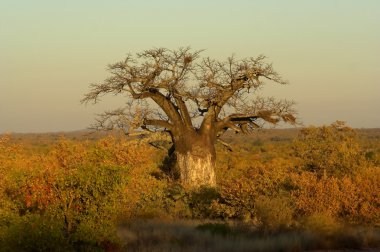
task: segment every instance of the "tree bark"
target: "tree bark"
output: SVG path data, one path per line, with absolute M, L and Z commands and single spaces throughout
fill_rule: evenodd
M 179 174 L 179 178 L 183 186 L 193 188 L 198 188 L 202 186 L 212 187 L 216 187 L 215 164 L 215 156 L 216 158 L 214 143 L 207 138 L 196 133 L 191 133 L 187 132 L 178 139 L 174 141 L 175 147 L 174 155 L 175 159 L 175 164 L 174 168 Z

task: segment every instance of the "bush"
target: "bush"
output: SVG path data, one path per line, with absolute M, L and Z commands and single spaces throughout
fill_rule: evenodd
M 8 168 L 4 172 L 4 176 L 0 178 L 1 183 L 0 234 L 5 234 L 0 242 L 6 246 L 21 250 L 59 250 L 79 248 L 92 250 L 113 244 L 117 244 L 116 223 L 125 205 L 125 185 L 128 178 L 130 164 L 128 159 L 124 160 L 117 155 L 119 150 L 132 145 L 106 138 L 93 146 L 61 139 L 46 156 L 25 154 L 21 150 L 16 158 L 11 158 L 15 153 L 5 151 L 1 154 L 0 163 Z M 114 145 L 114 152 L 107 151 L 105 146 Z M 2 143 L 1 149 L 11 149 Z M 139 156 L 136 160 L 142 160 Z
M 342 194 L 341 193 L 339 185 L 339 179 L 332 177 L 324 177 L 320 179 L 315 173 L 309 172 L 303 172 L 300 174 L 292 174 L 292 181 L 295 185 L 296 189 L 292 191 L 292 195 L 294 199 L 299 216 L 308 216 L 312 215 L 316 213 L 328 213 L 329 215 L 337 217 L 341 210 L 341 206 L 340 199 Z
M 338 121 L 328 126 L 304 128 L 301 132 L 293 147 L 294 151 L 294 155 L 302 160 L 302 164 L 301 165 L 304 170 L 314 172 L 319 176 L 328 175 L 328 176 L 332 175 L 340 177 L 347 175 L 353 174 L 360 169 L 367 166 L 366 158 L 362 151 L 358 142 L 356 132 L 351 128 L 346 126 L 344 122 Z
M 50 240 L 57 240 L 51 246 L 59 244 L 73 245 L 78 244 L 93 246 L 100 246 L 102 242 L 107 241 L 117 244 L 116 231 L 116 221 L 122 205 L 123 171 L 117 168 L 105 167 L 82 166 L 72 170 L 60 170 L 49 174 L 48 170 L 38 176 L 23 182 L 21 189 L 17 194 L 8 194 L 9 198 L 20 215 L 17 219 L 8 219 L 8 227 L 10 231 L 22 230 L 23 235 L 16 240 L 9 237 L 14 246 L 34 246 L 42 248 L 47 247 Z M 18 232 L 9 232 L 15 235 Z
M 293 223 L 293 218 L 294 210 L 289 196 L 281 195 L 274 197 L 262 196 L 258 197 L 255 201 L 255 206 L 258 220 L 260 221 L 260 225 L 262 229 L 266 232 L 272 232 L 286 229 L 290 228 Z
M 307 216 L 302 222 L 302 224 L 305 229 L 318 234 L 331 235 L 337 231 L 340 227 L 339 223 L 337 221 L 330 213 L 322 212 L 318 212 Z
M 361 170 L 354 178 L 343 178 L 340 182 L 341 191 L 342 199 L 341 197 L 342 211 L 341 215 L 350 222 L 357 224 L 365 224 L 380 225 L 380 192 L 379 188 L 380 180 L 380 169 L 377 167 L 371 167 Z
M 193 218 L 198 218 L 196 219 L 205 218 L 211 218 L 215 217 L 214 214 L 213 210 L 211 207 L 212 203 L 220 198 L 220 194 L 215 188 L 211 188 L 203 187 L 196 191 L 190 192 L 189 199 L 189 208 L 191 209 L 192 217 Z
M 73 247 L 66 238 L 62 231 L 63 227 L 63 223 L 53 216 L 28 213 L 28 214 L 21 216 L 14 216 L 7 221 L 11 222 L 6 226 L 4 222 L 0 227 L 6 232 L 0 236 L 0 245 L 3 251 L 74 251 Z
M 264 164 L 256 161 L 256 162 L 247 163 L 248 167 L 244 168 L 244 170 L 236 175 L 233 172 L 231 176 L 226 172 L 226 178 L 224 181 L 220 181 L 221 186 L 220 191 L 220 196 L 217 200 L 213 202 L 212 206 L 215 216 L 219 216 L 223 218 L 238 218 L 246 221 L 257 222 L 255 202 L 259 197 L 264 196 L 271 198 L 275 198 L 281 194 L 288 191 L 289 171 L 291 164 L 288 160 L 277 158 L 279 159 L 274 159 Z
M 367 224 L 378 225 L 380 222 L 380 214 L 379 210 L 380 206 L 380 190 L 377 188 L 380 183 L 380 170 L 377 168 L 365 168 L 352 177 L 347 176 L 340 179 L 333 177 L 325 177 L 319 178 L 316 173 L 308 172 L 303 172 L 299 174 L 292 174 L 292 183 L 295 188 L 292 192 L 292 196 L 296 206 L 298 216 L 312 216 L 316 214 L 325 214 L 330 216 L 335 219 L 339 219 L 356 224 Z

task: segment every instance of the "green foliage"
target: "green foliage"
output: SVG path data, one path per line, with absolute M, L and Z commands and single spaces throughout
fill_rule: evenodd
M 210 188 L 204 187 L 190 193 L 189 202 L 189 206 L 191 210 L 193 219 L 194 218 L 206 218 L 215 217 L 213 209 L 211 207 L 212 203 L 220 198 L 220 194 L 219 193 L 215 188 Z
M 123 174 L 124 170 L 117 167 L 103 167 L 85 166 L 69 172 L 65 171 L 58 175 L 57 183 L 53 185 L 57 200 L 53 208 L 57 209 L 57 213 L 63 217 L 65 223 L 64 230 L 67 235 L 73 242 L 90 243 L 94 241 L 100 242 L 106 239 L 110 239 L 116 242 L 115 232 L 114 228 L 116 223 L 118 212 L 120 214 L 123 201 L 122 195 L 123 187 Z
M 114 158 L 115 152 L 105 155 L 99 155 L 104 149 L 98 144 L 93 148 L 63 139 L 51 149 L 49 156 L 37 156 L 24 155 L 21 151 L 17 159 L 7 163 L 8 170 L 1 179 L 1 183 L 0 234 L 4 234 L 0 240 L 2 246 L 20 250 L 60 250 L 65 251 L 78 248 L 92 251 L 103 247 L 107 244 L 117 244 L 116 227 L 117 221 L 125 203 L 124 192 L 129 173 L 128 162 Z M 112 145 L 125 144 L 107 140 L 102 140 L 101 144 L 106 143 Z
M 118 242 L 115 228 L 118 215 L 121 211 L 123 200 L 122 196 L 123 182 L 123 171 L 117 168 L 85 166 L 70 170 L 61 170 L 54 172 L 54 181 L 50 182 L 39 180 L 39 183 L 45 183 L 44 187 L 49 186 L 51 190 L 41 192 L 33 191 L 34 195 L 30 195 L 28 190 L 10 198 L 14 206 L 8 210 L 16 210 L 23 215 L 7 214 L 5 222 L 1 223 L 1 227 L 6 229 L 8 234 L 4 242 L 15 248 L 30 250 L 35 250 L 39 248 L 43 250 L 53 250 L 54 246 L 72 248 L 78 244 L 82 246 L 101 246 L 101 242 L 108 241 L 114 243 Z M 47 202 L 37 202 L 32 199 L 37 195 L 43 198 L 48 191 L 49 195 Z M 33 183 L 33 178 L 27 181 L 23 183 Z M 52 174 L 41 174 L 46 178 Z M 41 189 L 34 187 L 34 191 Z
M 1 229 L 5 232 L 1 235 L 0 244 L 2 251 L 74 251 L 73 247 L 66 238 L 63 232 L 63 223 L 59 219 L 52 215 L 44 215 L 29 213 L 22 216 L 13 216 L 13 218 L 7 218 L 7 223 L 1 223 Z

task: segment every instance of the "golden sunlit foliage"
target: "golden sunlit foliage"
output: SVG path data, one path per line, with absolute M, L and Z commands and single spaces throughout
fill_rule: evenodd
M 20 146 L 7 145 L 8 137 L 1 139 L 1 157 L 0 161 L 2 174 L 1 181 L 1 187 L 0 238 L 21 250 L 50 250 L 58 246 L 69 247 L 79 243 L 86 247 L 99 246 L 103 243 L 116 243 L 117 239 L 115 227 L 117 219 L 122 211 L 125 204 L 124 194 L 129 170 L 136 165 L 150 163 L 152 151 L 145 146 L 141 146 L 138 142 L 121 140 L 111 137 L 100 140 L 94 144 L 82 142 L 76 142 L 62 139 L 52 146 L 50 152 L 46 155 L 37 154 L 31 155 Z M 18 231 L 25 235 L 17 235 Z M 52 242 L 55 238 L 57 243 Z
M 341 230 L 351 230 L 355 227 L 363 226 L 375 228 L 380 224 L 380 170 L 375 158 L 377 142 L 363 143 L 354 130 L 339 122 L 329 126 L 304 128 L 294 142 L 288 139 L 269 136 L 265 141 L 257 137 L 233 144 L 234 152 L 228 151 L 221 146 L 217 146 L 217 188 L 203 188 L 193 191 L 186 190 L 169 174 L 165 173 L 164 151 L 151 147 L 146 140 L 132 139 L 115 135 L 92 141 L 78 141 L 61 138 L 49 145 L 41 152 L 20 143 L 14 144 L 11 135 L 0 137 L 0 246 L 6 250 L 73 250 L 87 250 L 121 248 L 127 239 L 130 244 L 137 240 L 136 235 L 119 236 L 118 224 L 138 219 L 157 218 L 167 220 L 189 219 L 221 221 L 225 224 L 209 224 L 200 226 L 197 230 L 226 235 L 239 236 L 243 233 L 257 232 L 261 235 L 273 235 L 278 233 L 303 230 L 313 238 L 306 238 L 301 235 L 297 245 L 287 244 L 291 248 L 341 248 L 341 239 L 354 240 L 362 247 L 376 245 L 376 234 L 367 230 L 368 237 L 353 231 L 346 234 Z M 369 146 L 375 154 L 368 158 L 368 151 L 362 146 Z
M 306 170 L 314 172 L 321 176 L 325 173 L 328 175 L 342 176 L 353 173 L 362 168 L 367 166 L 365 157 L 357 139 L 357 133 L 350 127 L 346 126 L 344 122 L 338 121 L 329 126 L 318 127 L 312 127 L 301 130 L 301 133 L 298 140 L 294 143 L 294 154 L 302 160 L 301 166 Z

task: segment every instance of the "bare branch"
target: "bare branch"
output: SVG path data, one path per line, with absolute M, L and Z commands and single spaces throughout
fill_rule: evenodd
M 236 132 L 249 133 L 253 130 L 261 126 L 256 122 L 259 120 L 273 124 L 277 124 L 278 122 L 282 121 L 287 123 L 296 124 L 295 112 L 293 108 L 294 102 L 283 100 L 277 100 L 273 98 L 263 98 L 259 97 L 252 101 L 250 105 L 246 104 L 242 106 L 235 106 L 241 113 L 233 113 L 219 120 L 216 124 L 217 132 L 223 131 L 224 128 L 231 128 Z M 239 131 L 236 129 L 239 128 Z
M 148 125 L 155 126 L 167 129 L 167 130 L 171 130 L 173 126 L 173 125 L 168 122 L 163 120 L 151 119 L 144 119 L 143 124 L 143 125 L 148 126 Z
M 228 149 L 231 153 L 233 150 L 232 146 L 227 143 L 224 141 L 220 139 L 217 139 L 217 141 L 223 145 L 223 146 L 227 148 L 227 151 Z
M 224 130 L 230 128 L 237 132 L 248 133 L 261 126 L 261 122 L 276 124 L 281 121 L 294 124 L 296 120 L 293 102 L 268 98 L 257 97 L 256 93 L 264 84 L 265 80 L 281 84 L 287 84 L 266 60 L 265 56 L 238 60 L 233 56 L 224 61 L 219 61 L 208 58 L 199 59 L 200 51 L 193 51 L 188 47 L 171 50 L 163 48 L 156 48 L 144 51 L 135 55 L 128 54 L 124 60 L 107 66 L 111 76 L 101 83 L 90 85 L 90 92 L 84 96 L 81 103 L 96 102 L 104 95 L 109 94 L 119 95 L 124 94 L 131 100 L 137 101 L 141 105 L 107 112 L 98 117 L 95 128 L 122 128 L 126 130 L 130 128 L 139 128 L 152 131 L 161 130 L 177 131 L 178 135 L 184 129 L 205 135 L 212 134 L 217 135 Z M 154 106 L 158 107 L 157 112 Z

